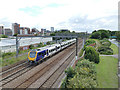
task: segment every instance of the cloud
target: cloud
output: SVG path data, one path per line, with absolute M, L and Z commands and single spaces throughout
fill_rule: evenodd
M 0 24 L 6 24 L 4 25 L 8 27 L 8 26 L 11 27 L 12 23 L 16 22 L 21 24 L 21 26 L 24 26 L 32 28 L 33 27 L 37 27 L 38 29 L 45 28 L 50 29 L 51 26 L 55 27 L 57 29 L 63 28 L 67 28 L 71 30 L 75 30 L 77 31 L 82 30 L 80 31 L 85 31 L 87 30 L 91 32 L 93 29 L 106 28 L 114 30 L 118 29 L 117 28 L 117 20 L 118 4 L 118 0 L 18 0 L 2 0 L 1 3 L 2 3 L 0 6 L 0 10 L 2 14 L 0 14 Z
M 113 15 L 108 17 L 103 17 L 95 19 L 88 19 L 88 16 L 86 15 L 82 17 L 81 18 L 78 14 L 78 16 L 74 16 L 70 18 L 67 22 L 62 22 L 57 25 L 61 27 L 58 28 L 67 28 L 67 27 L 71 30 L 77 31 L 78 32 L 82 32 L 86 31 L 91 32 L 94 30 L 102 29 L 113 30 L 117 30 L 118 26 L 117 28 L 118 24 L 117 23 L 117 18 L 118 16 L 117 15 Z

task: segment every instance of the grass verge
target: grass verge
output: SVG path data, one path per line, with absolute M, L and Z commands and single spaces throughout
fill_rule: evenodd
M 113 54 L 118 54 L 118 47 L 116 45 L 112 43 L 110 47 L 112 50 L 113 48 Z
M 79 54 L 79 56 L 80 58 L 83 54 L 83 48 L 82 48 Z
M 27 59 L 27 54 L 21 56 L 17 58 L 14 58 L 16 57 L 9 59 L 9 58 L 6 60 L 1 59 L 0 66 L 1 67 L 7 66 L 15 63 L 19 61 Z
M 117 72 L 117 67 L 118 59 L 110 56 L 100 56 L 100 63 L 98 64 L 96 64 L 97 77 L 98 83 L 98 85 L 99 83 L 98 88 L 118 88 L 118 78 L 117 74 L 118 70 Z

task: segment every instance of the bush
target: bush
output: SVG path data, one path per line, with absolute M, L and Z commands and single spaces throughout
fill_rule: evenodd
M 34 49 L 32 48 L 35 46 L 31 45 L 29 47 L 30 49 Z
M 51 43 L 49 41 L 45 44 L 50 45 Z
M 86 46 L 97 42 L 93 41 L 95 40 L 88 39 L 90 40 L 86 40 L 85 44 Z
M 111 42 L 109 40 L 105 39 L 101 40 L 100 39 L 100 43 L 104 46 L 109 47 L 111 46 Z
M 6 53 L 2 53 L 2 57 L 5 58 L 5 56 L 13 55 L 13 53 L 12 52 L 8 52 Z
M 85 59 L 88 59 L 93 62 L 98 64 L 99 62 L 99 52 L 98 54 L 94 48 L 90 46 L 91 47 L 86 47 L 85 52 L 85 57 L 84 55 Z
M 109 55 L 113 55 L 113 50 L 112 49 L 108 47 L 102 46 L 103 47 L 98 47 L 98 52 L 101 54 Z
M 6 35 L 1 35 L 1 38 L 8 38 L 8 36 Z
M 75 69 L 72 69 L 70 66 L 69 70 L 68 68 L 66 72 L 67 76 L 62 83 L 61 88 L 96 88 L 98 84 L 97 83 L 96 72 L 94 63 L 89 61 L 90 60 L 85 60 L 85 59 L 81 61 L 78 61 L 77 65 L 76 65 Z
M 43 47 L 44 45 L 40 42 L 38 45 L 38 47 Z

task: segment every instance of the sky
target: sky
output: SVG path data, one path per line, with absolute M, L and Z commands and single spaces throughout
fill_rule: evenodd
M 1 10 L 0 17 L 0 24 L 3 24 L 5 28 L 12 28 L 12 23 L 19 23 L 21 27 L 37 28 L 38 29 L 45 28 L 49 30 L 50 30 L 50 27 L 54 27 L 55 30 L 64 29 L 68 29 L 71 31 L 81 32 L 85 32 L 87 31 L 91 33 L 92 31 L 100 29 L 112 30 L 113 31 L 118 30 L 118 4 L 119 0 L 0 0 L 1 4 L 0 5 L 0 12 Z

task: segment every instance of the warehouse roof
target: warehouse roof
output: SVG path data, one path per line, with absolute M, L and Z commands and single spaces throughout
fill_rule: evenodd
M 9 46 L 16 45 L 16 44 L 4 42 L 0 42 L 0 46 Z

